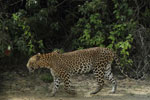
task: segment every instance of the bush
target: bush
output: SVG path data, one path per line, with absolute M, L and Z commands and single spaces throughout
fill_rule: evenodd
M 133 40 L 132 31 L 135 29 L 136 23 L 132 18 L 133 14 L 133 10 L 129 6 L 126 0 L 120 1 L 114 0 L 110 3 L 113 3 L 113 5 L 109 5 L 107 1 L 103 0 L 93 0 L 90 2 L 86 1 L 83 5 L 79 6 L 79 13 L 80 13 L 82 17 L 80 18 L 79 19 L 77 23 L 72 29 L 72 33 L 76 35 L 77 36 L 77 40 L 76 37 L 73 42 L 74 45 L 73 45 L 75 49 L 87 48 L 89 47 L 98 46 L 107 47 L 113 49 L 118 52 L 121 58 L 121 62 L 122 66 L 127 66 L 128 64 L 132 64 L 132 60 L 130 59 L 129 58 L 130 54 L 129 51 L 131 47 L 131 44 Z M 111 11 L 112 13 L 109 12 Z
M 2 45 L 0 54 L 3 56 L 4 56 L 5 49 L 6 51 L 8 47 L 11 48 L 12 52 L 20 52 L 26 55 L 26 54 L 31 55 L 31 54 L 36 52 L 36 50 L 37 50 L 35 46 L 37 45 L 40 48 L 38 49 L 43 48 L 43 44 L 42 40 L 37 40 L 35 37 L 35 36 L 34 32 L 31 32 L 30 27 L 27 23 L 27 21 L 26 16 L 25 18 L 26 12 L 24 10 L 20 10 L 19 12 L 13 14 L 11 18 L 9 19 L 5 19 L 2 24 L 1 22 L 1 28 L 0 26 L 1 30 L 4 26 L 5 29 L 3 30 L 5 33 L 6 34 L 2 36 L 6 36 L 0 41 L 3 41 L 1 47 Z M 3 27 L 2 25 L 3 23 Z

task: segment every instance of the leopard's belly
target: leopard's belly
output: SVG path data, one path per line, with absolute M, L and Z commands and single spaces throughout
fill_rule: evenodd
M 92 69 L 92 63 L 90 62 L 83 62 L 85 63 L 81 63 L 77 68 L 76 66 L 72 72 L 72 74 L 82 74 L 90 72 Z

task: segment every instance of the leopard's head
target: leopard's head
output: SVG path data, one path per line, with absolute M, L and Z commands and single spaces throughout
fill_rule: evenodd
M 34 72 L 34 70 L 39 68 L 39 65 L 36 63 L 39 61 L 40 57 L 41 54 L 39 53 L 35 55 L 31 57 L 30 57 L 29 61 L 28 59 L 27 67 L 29 71 L 30 72 Z

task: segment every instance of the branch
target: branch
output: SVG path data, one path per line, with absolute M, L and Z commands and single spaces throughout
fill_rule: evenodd
M 68 0 L 65 0 L 63 1 L 57 5 L 55 6 L 57 7 L 61 5 L 66 1 Z
M 19 0 L 21 1 L 18 1 L 14 3 L 9 5 L 10 6 L 16 5 L 17 4 L 21 2 L 23 2 L 23 0 Z

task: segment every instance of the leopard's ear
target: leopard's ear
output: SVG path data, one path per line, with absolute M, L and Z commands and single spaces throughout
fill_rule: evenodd
M 41 55 L 39 52 L 36 57 L 36 60 L 39 60 Z

